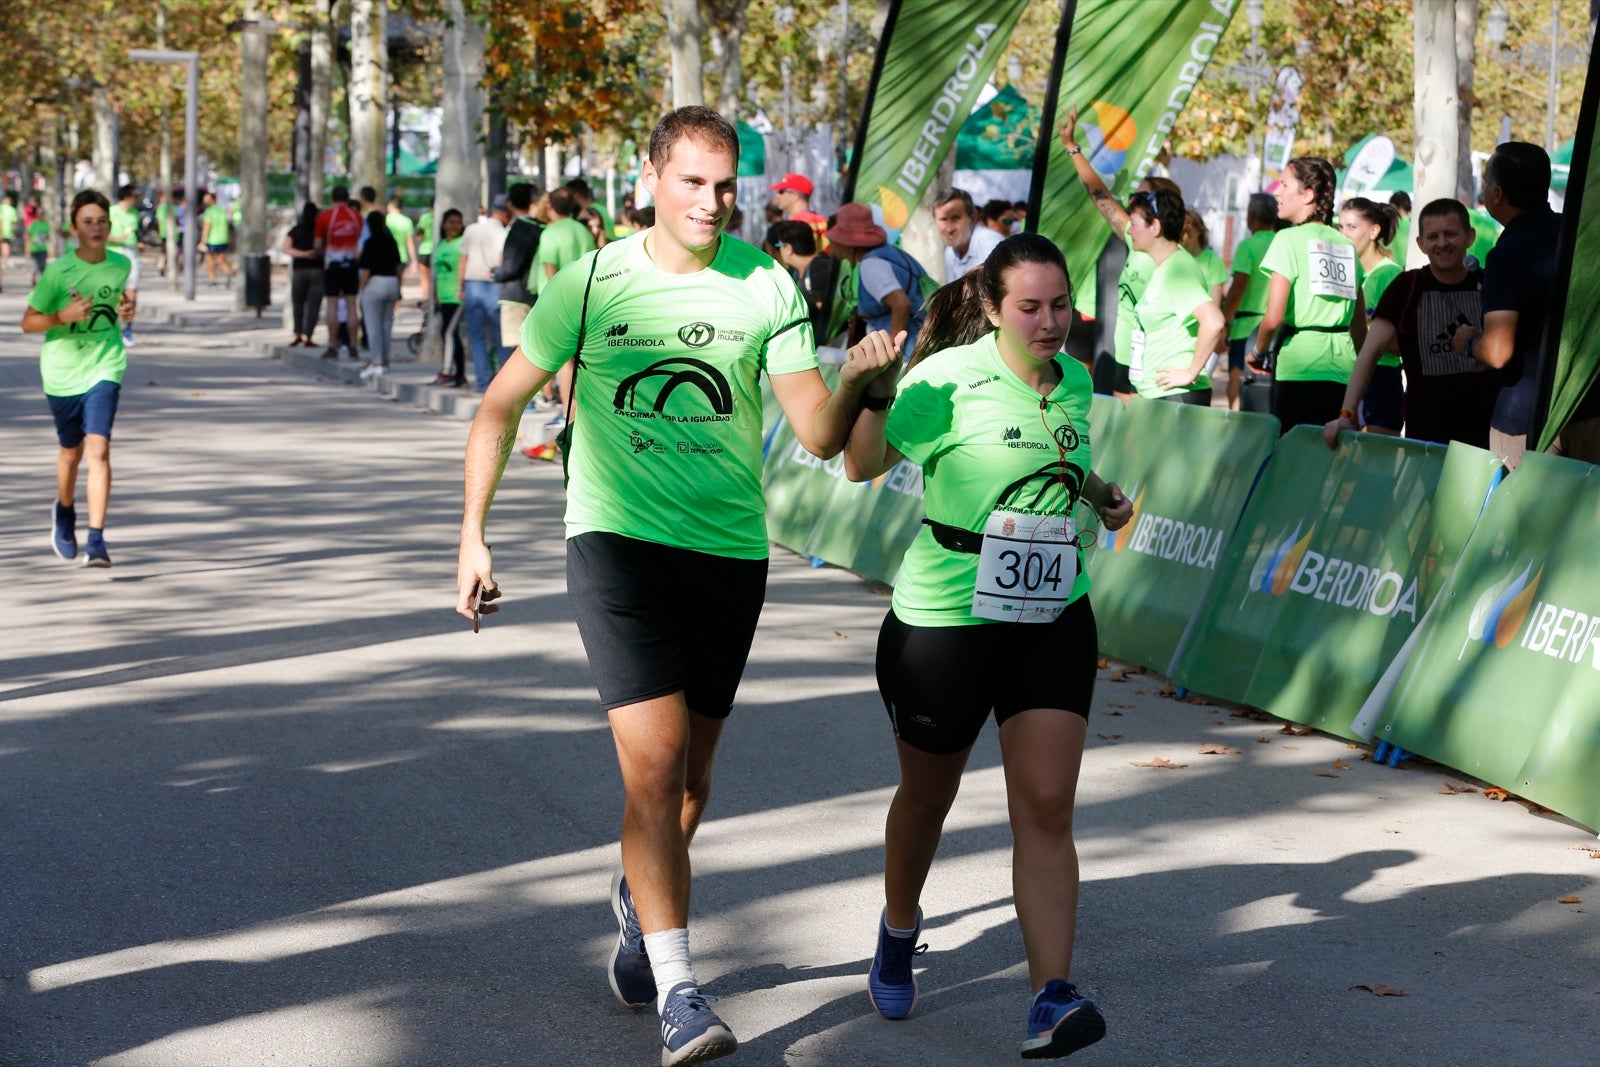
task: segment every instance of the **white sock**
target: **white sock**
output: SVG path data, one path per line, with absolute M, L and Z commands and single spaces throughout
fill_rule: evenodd
M 659 1013 L 664 1005 L 667 994 L 672 988 L 684 982 L 695 983 L 689 955 L 688 932 L 686 928 L 676 928 L 643 935 L 646 949 L 657 988 L 657 1008 Z
M 903 939 L 910 939 L 916 936 L 918 931 L 916 927 L 904 930 L 893 927 L 887 921 L 885 908 L 883 915 L 883 923 L 884 927 L 890 936 Z M 920 907 L 917 914 L 918 927 L 922 917 Z

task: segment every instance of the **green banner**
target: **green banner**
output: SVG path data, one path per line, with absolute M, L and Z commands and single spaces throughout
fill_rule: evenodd
M 1281 439 L 1218 565 L 1216 577 L 1169 672 L 1176 685 L 1259 707 L 1278 716 L 1352 738 L 1351 722 L 1387 666 L 1416 627 L 1456 561 L 1499 466 L 1491 454 L 1453 445 L 1449 464 L 1443 447 L 1368 434 L 1344 434 L 1337 452 L 1327 450 L 1320 427 L 1299 426 Z
M 771 440 L 763 468 L 763 490 L 767 503 L 767 528 L 770 541 L 805 555 L 814 531 L 828 513 L 837 482 L 845 482 L 843 456 L 826 461 L 820 460 L 805 449 L 795 436 L 787 420 L 779 423 Z
M 892 584 L 904 554 L 916 536 L 924 515 L 922 467 L 904 460 L 869 483 L 837 482 L 823 521 L 814 532 L 806 550 L 811 555 L 874 580 Z
M 1163 670 L 1170 663 L 1194 611 L 1200 605 L 1261 468 L 1279 438 L 1279 423 L 1271 416 L 1218 410 L 1135 397 L 1109 434 L 1095 422 L 1094 469 L 1103 479 L 1117 483 L 1134 503 L 1134 518 L 1120 532 L 1102 534 L 1086 556 L 1102 654 Z
M 1462 770 L 1553 809 L 1592 829 L 1600 828 L 1600 559 L 1596 556 L 1594 532 L 1600 525 L 1600 472 L 1587 464 L 1532 452 L 1492 495 L 1382 716 L 1375 736 Z
M 988 0 L 984 3 L 965 3 L 948 0 L 896 0 L 886 20 L 854 157 L 859 163 L 846 192 L 846 200 L 881 205 L 886 226 L 903 228 L 948 154 L 1007 43 L 1028 0 Z
M 1040 119 L 1040 111 L 1028 103 L 1009 83 L 984 105 L 972 113 L 964 123 L 957 139 L 956 170 L 1030 169 L 1034 158 Z
M 1067 7 L 1065 18 L 1071 19 L 1066 55 L 1057 57 L 1055 107 L 1048 107 L 1038 140 L 1047 147 L 1036 168 L 1030 199 L 1030 229 L 1052 239 L 1066 254 L 1071 279 L 1089 278 L 1109 235 L 1105 224 L 1080 181 L 1053 128 L 1073 107 L 1078 110 L 1078 144 L 1115 197 L 1122 201 L 1142 177 L 1149 173 L 1238 4 L 1236 0 L 1078 0 Z

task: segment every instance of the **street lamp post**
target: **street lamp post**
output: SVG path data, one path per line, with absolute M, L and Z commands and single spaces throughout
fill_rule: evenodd
M 1261 89 L 1273 83 L 1274 73 L 1265 50 L 1259 46 L 1258 39 L 1263 20 L 1264 0 L 1246 0 L 1245 9 L 1247 23 L 1250 29 L 1250 43 L 1243 51 L 1241 61 L 1224 67 L 1224 74 L 1248 92 L 1253 102 Z M 1257 152 L 1257 133 L 1252 129 L 1249 142 L 1249 153 L 1258 160 L 1258 190 L 1265 170 L 1264 158 Z
M 186 207 L 183 236 L 184 252 L 184 300 L 195 300 L 195 284 L 198 219 L 197 161 L 198 155 L 197 107 L 199 87 L 199 59 L 198 52 L 139 49 L 131 49 L 128 54 L 130 59 L 137 61 L 187 64 L 185 112 L 185 199 Z

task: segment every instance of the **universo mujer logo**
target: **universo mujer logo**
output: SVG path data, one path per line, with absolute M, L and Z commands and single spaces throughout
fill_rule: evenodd
M 1381 617 L 1406 616 L 1413 622 L 1418 621 L 1419 581 L 1377 564 L 1360 563 L 1317 552 L 1309 548 L 1316 528 L 1315 522 L 1302 533 L 1303 522 L 1280 540 L 1269 542 L 1269 550 L 1262 552 L 1252 570 L 1248 590 L 1277 597 L 1291 593 L 1304 596 L 1348 610 L 1363 611 Z

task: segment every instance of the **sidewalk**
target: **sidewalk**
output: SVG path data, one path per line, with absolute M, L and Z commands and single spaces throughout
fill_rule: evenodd
M 37 380 L 38 339 L 18 334 L 23 292 L 0 294 L 0 1044 L 0 1067 L 557 1067 L 656 1063 L 658 1024 L 613 1002 L 602 969 L 617 931 L 606 899 L 622 809 L 614 753 L 565 595 L 560 467 L 512 457 L 490 524 L 506 606 L 478 633 L 451 612 L 466 423 L 359 393 L 337 378 L 265 357 L 284 332 L 203 293 L 180 326 L 149 300 L 117 419 L 110 571 L 86 571 L 51 556 L 46 532 L 55 448 Z M 1106 665 L 1096 691 L 1075 821 L 1084 886 L 1074 978 L 1106 1008 L 1109 1037 L 1068 1061 L 1089 1065 L 1588 1067 L 1600 1038 L 1600 842 L 1562 819 L 1486 798 L 1471 781 L 1422 763 L 1382 768 L 1342 741 L 1162 694 L 1162 678 Z M 693 852 L 695 969 L 744 1045 L 729 1064 L 967 1067 L 1018 1062 L 1028 988 L 1013 907 L 1004 776 L 992 727 L 976 747 L 927 890 L 919 1008 L 905 1023 L 879 1020 L 864 991 L 881 900 L 882 822 L 898 773 L 872 666 L 886 599 L 849 574 L 775 552 L 761 627 L 719 758 L 716 792 Z

